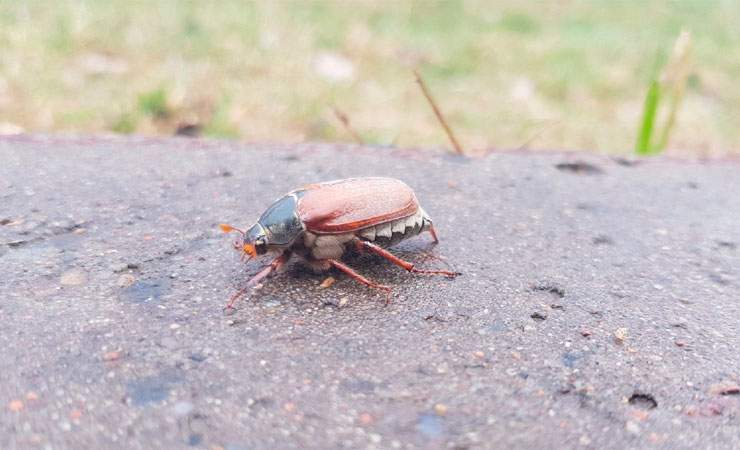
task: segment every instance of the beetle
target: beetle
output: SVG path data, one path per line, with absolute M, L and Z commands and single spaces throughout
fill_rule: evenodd
M 336 268 L 360 283 L 386 292 L 386 303 L 389 303 L 391 288 L 366 278 L 339 260 L 349 249 L 376 254 L 412 273 L 447 276 L 453 278 L 461 273 L 452 271 L 418 269 L 415 265 L 392 254 L 385 248 L 428 230 L 435 245 L 439 241 L 432 221 L 420 205 L 412 189 L 400 180 L 382 177 L 364 177 L 343 179 L 307 185 L 289 192 L 270 205 L 254 224 L 245 231 L 226 224 L 219 225 L 224 232 L 238 232 L 241 236 L 233 243 L 244 261 L 268 253 L 280 253 L 273 261 L 250 279 L 245 287 L 232 296 L 225 309 L 231 310 L 235 301 L 249 289 L 285 265 L 292 255 L 300 257 L 308 267 L 318 272 Z

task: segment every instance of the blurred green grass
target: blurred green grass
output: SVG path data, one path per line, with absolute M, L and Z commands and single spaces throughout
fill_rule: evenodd
M 669 49 L 682 28 L 691 31 L 693 40 L 693 71 L 670 141 L 670 151 L 702 155 L 740 152 L 740 45 L 740 2 L 717 0 L 653 1 L 581 1 L 521 2 L 517 1 L 371 2 L 193 2 L 173 0 L 139 1 L 0 1 L 0 124 L 18 125 L 29 131 L 115 132 L 171 135 L 181 123 L 199 123 L 205 135 L 256 141 L 298 142 L 307 140 L 352 141 L 332 112 L 335 105 L 348 115 L 354 128 L 370 143 L 410 147 L 447 146 L 447 140 L 414 82 L 411 70 L 418 66 L 459 138 L 467 149 L 499 148 L 582 149 L 621 154 L 632 152 L 639 132 L 640 115 L 658 51 Z

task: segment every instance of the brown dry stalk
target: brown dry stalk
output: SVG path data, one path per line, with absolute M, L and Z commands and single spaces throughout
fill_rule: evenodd
M 359 133 L 352 127 L 348 116 L 344 112 L 340 110 L 334 105 L 333 111 L 338 120 L 342 123 L 347 132 L 351 135 L 355 142 L 361 145 L 365 143 Z
M 431 106 L 437 118 L 452 144 L 456 152 L 461 155 L 464 155 L 464 152 L 438 106 L 426 84 L 417 70 L 414 70 L 414 74 L 416 78 L 416 81 L 420 87 L 424 95 Z
M 560 125 L 561 120 L 556 120 L 551 123 L 546 125 L 542 127 L 528 139 L 524 143 L 517 147 L 517 150 L 528 150 L 530 144 L 531 144 L 540 137 L 546 132 L 551 130 L 553 128 Z

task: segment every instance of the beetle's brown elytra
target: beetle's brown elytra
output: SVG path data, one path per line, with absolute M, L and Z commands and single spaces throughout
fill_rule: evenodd
M 417 269 L 414 264 L 397 257 L 384 248 L 427 231 L 432 235 L 435 244 L 438 240 L 432 221 L 420 205 L 412 189 L 400 180 L 380 177 L 365 177 L 344 179 L 308 185 L 290 192 L 273 203 L 248 230 L 243 231 L 230 225 L 222 224 L 221 229 L 225 232 L 237 232 L 242 236 L 234 245 L 242 254 L 243 258 L 248 260 L 257 255 L 273 252 L 281 254 L 248 282 L 246 286 L 234 295 L 227 304 L 227 309 L 233 309 L 234 302 L 249 289 L 285 264 L 293 254 L 302 258 L 307 265 L 318 272 L 334 267 L 367 286 L 385 291 L 389 302 L 390 288 L 367 279 L 339 260 L 350 248 L 379 255 L 410 272 L 424 274 L 441 275 L 453 278 L 460 273 L 444 270 L 431 270 Z

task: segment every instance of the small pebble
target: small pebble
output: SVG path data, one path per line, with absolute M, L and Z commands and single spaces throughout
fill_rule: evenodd
M 173 405 L 172 410 L 173 414 L 177 417 L 182 417 L 187 416 L 194 410 L 194 406 L 192 403 L 185 401 L 179 401 Z
M 435 413 L 439 416 L 445 416 L 448 410 L 447 406 L 441 403 L 438 403 L 434 405 L 434 409 Z
M 84 284 L 88 280 L 85 272 L 79 269 L 73 269 L 63 273 L 60 278 L 61 285 L 71 286 L 75 286 Z
M 628 337 L 629 336 L 627 328 L 621 327 L 623 328 L 618 328 L 614 333 L 614 337 L 616 342 L 621 345 Z
M 39 397 L 38 394 L 32 391 L 29 391 L 26 395 L 26 399 L 29 401 L 34 401 L 38 400 Z
M 129 274 L 124 274 L 118 277 L 116 284 L 120 287 L 123 288 L 127 288 L 135 283 L 136 279 L 133 275 Z
M 127 264 L 125 263 L 117 263 L 110 265 L 109 269 L 115 273 L 119 273 L 122 272 L 127 269 Z
M 592 331 L 587 329 L 582 329 L 580 332 L 580 334 L 584 337 L 588 337 L 592 335 Z
M 347 297 L 341 297 L 339 301 L 339 307 L 343 307 L 347 305 L 349 301 L 349 298 Z
M 370 425 L 374 422 L 374 418 L 371 414 L 364 412 L 366 413 L 361 413 L 359 416 L 359 423 L 364 426 Z
M 321 288 L 328 288 L 332 286 L 335 283 L 336 279 L 330 276 L 323 280 L 323 281 L 320 285 Z
M 711 385 L 708 392 L 712 395 L 740 395 L 740 385 L 737 383 L 729 381 Z
M 107 362 L 115 361 L 119 359 L 121 356 L 121 352 L 119 351 L 110 351 L 103 354 L 102 359 Z
M 8 405 L 8 409 L 12 412 L 18 412 L 24 409 L 24 403 L 20 400 L 11 400 Z
M 180 324 L 174 323 L 172 324 L 171 324 L 169 328 L 172 330 L 176 330 L 180 328 L 182 326 L 178 325 Z
M 481 351 L 475 351 L 473 354 L 476 358 L 481 359 L 483 359 L 485 357 L 485 353 Z
M 640 432 L 640 428 L 638 424 L 632 421 L 627 421 L 625 427 L 626 431 L 632 434 L 639 434 Z

